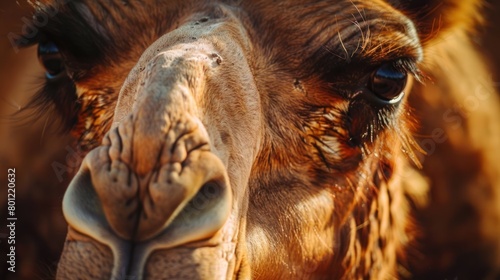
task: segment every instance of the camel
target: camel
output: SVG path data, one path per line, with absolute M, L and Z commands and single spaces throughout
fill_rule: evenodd
M 467 183 L 473 186 L 480 180 L 483 192 L 466 204 L 481 215 L 470 238 L 480 239 L 488 254 L 482 264 L 498 268 L 500 245 L 498 234 L 500 192 L 497 187 L 499 170 L 494 168 L 499 127 L 492 122 L 499 113 L 497 95 L 477 95 L 481 109 L 459 120 L 453 110 L 443 118 L 444 100 L 459 101 L 470 95 L 478 84 L 475 75 L 487 72 L 471 42 L 471 34 L 480 20 L 480 1 L 426 1 L 288 0 L 208 1 L 108 0 L 90 1 L 46 0 L 36 4 L 33 25 L 38 27 L 36 35 L 11 38 L 20 46 L 38 45 L 39 60 L 46 70 L 46 86 L 32 103 L 37 106 L 50 104 L 61 116 L 59 126 L 72 134 L 82 159 L 61 204 L 69 228 L 57 272 L 57 279 L 391 279 L 424 272 L 411 244 L 424 240 L 433 245 L 433 228 L 418 228 L 425 223 L 438 224 L 422 209 L 429 189 L 453 193 L 455 164 L 435 175 L 428 142 L 421 141 L 419 130 L 455 127 L 455 134 L 432 134 L 433 145 L 448 145 L 452 151 L 439 157 L 444 159 L 467 144 L 472 146 L 456 159 L 471 158 L 483 165 Z M 489 140 L 465 123 L 480 122 L 488 129 Z M 493 92 L 493 82 L 486 80 L 480 84 L 485 91 Z M 471 192 L 464 191 L 460 195 L 465 201 Z

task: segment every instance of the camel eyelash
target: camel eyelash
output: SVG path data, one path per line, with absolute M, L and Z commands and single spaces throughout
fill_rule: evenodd
M 76 87 L 69 77 L 62 77 L 56 81 L 49 81 L 44 77 L 38 77 L 36 81 L 38 89 L 27 104 L 19 111 L 12 116 L 12 120 L 15 126 L 19 128 L 24 126 L 28 126 L 37 121 L 43 117 L 48 116 L 53 117 L 52 121 L 46 125 L 56 132 L 68 132 L 76 123 L 80 106 L 76 94 Z
M 412 76 L 419 82 L 423 82 L 426 78 L 426 77 L 419 68 L 417 64 L 413 59 L 403 58 L 404 59 L 399 59 L 394 67 L 398 67 L 407 73 Z

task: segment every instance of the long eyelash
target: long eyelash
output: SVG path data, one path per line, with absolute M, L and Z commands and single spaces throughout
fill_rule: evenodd
M 67 77 L 63 77 L 61 80 L 54 82 L 45 81 L 39 90 L 35 93 L 26 106 L 11 116 L 10 119 L 15 128 L 20 128 L 30 125 L 44 116 L 51 115 L 55 117 L 55 121 L 48 124 L 48 128 L 52 129 L 56 132 L 67 132 L 76 124 L 80 105 L 77 99 L 75 86 L 71 80 Z
M 421 72 L 417 65 L 417 63 L 411 60 L 407 59 L 399 59 L 394 66 L 395 66 L 410 74 L 419 82 L 423 82 L 429 78 L 425 75 L 425 74 Z

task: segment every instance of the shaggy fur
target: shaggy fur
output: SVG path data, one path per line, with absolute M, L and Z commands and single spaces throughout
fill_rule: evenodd
M 129 173 L 155 175 L 162 164 L 155 137 L 141 135 L 151 128 L 163 132 L 163 124 L 149 123 L 134 116 L 165 110 L 165 123 L 197 117 L 207 131 L 212 151 L 222 160 L 227 170 L 236 207 L 228 223 L 207 242 L 214 245 L 209 252 L 199 243 L 168 250 L 159 250 L 146 257 L 144 279 L 155 279 L 164 272 L 181 278 L 195 276 L 181 273 L 182 268 L 200 264 L 198 277 L 212 278 L 204 264 L 210 264 L 222 254 L 227 262 L 227 269 L 216 273 L 237 279 L 390 279 L 400 277 L 475 277 L 495 277 L 500 251 L 498 168 L 494 167 L 497 139 L 480 136 L 485 126 L 497 138 L 500 130 L 493 122 L 498 114 L 498 101 L 490 81 L 476 79 L 484 70 L 470 41 L 470 33 L 481 20 L 478 13 L 479 1 L 272 1 L 266 0 L 239 1 L 109 1 L 45 1 L 37 7 L 36 18 L 56 7 L 59 11 L 34 39 L 19 41 L 20 46 L 51 40 L 61 48 L 68 75 L 57 82 L 49 81 L 32 105 L 46 108 L 53 105 L 65 120 L 63 124 L 75 137 L 82 153 L 116 148 L 109 133 L 113 120 L 134 128 L 119 133 L 119 138 L 136 137 L 150 140 L 144 148 L 120 142 L 135 157 L 131 161 L 123 160 Z M 181 42 L 195 49 L 208 41 L 222 56 L 199 72 L 187 64 L 165 79 L 191 93 L 186 99 L 184 112 L 169 103 L 155 111 L 143 108 L 139 100 L 147 100 L 148 91 L 138 92 L 151 83 L 142 73 L 156 54 L 169 50 Z M 84 227 L 70 222 L 70 230 L 59 268 L 59 278 L 83 277 L 77 265 L 79 259 L 104 258 L 112 253 L 105 246 L 74 229 Z M 410 75 L 403 103 L 394 105 L 376 103 L 367 87 L 368 79 L 377 68 L 388 61 Z M 109 213 L 122 211 L 119 204 L 106 204 L 110 199 L 105 186 L 95 185 L 108 221 L 112 222 Z M 452 113 L 447 111 L 449 104 L 462 103 L 479 88 L 478 109 L 465 114 L 467 103 Z M 110 277 L 112 263 L 104 262 L 98 266 L 89 266 L 93 279 Z M 142 208 L 150 191 L 147 186 L 140 185 L 140 202 L 134 212 L 138 217 L 147 210 Z M 430 135 L 440 151 L 427 149 L 424 135 Z M 436 127 L 443 128 L 447 136 L 433 134 Z M 135 94 L 135 98 L 123 107 L 123 100 Z M 127 194 L 118 192 L 112 192 L 118 199 Z M 231 226 L 237 228 L 233 236 L 229 234 Z M 475 256 L 482 257 L 476 263 L 470 260 Z M 130 237 L 131 244 L 139 242 Z

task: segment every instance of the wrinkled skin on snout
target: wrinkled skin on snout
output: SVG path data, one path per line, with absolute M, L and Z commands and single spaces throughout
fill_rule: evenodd
M 249 42 L 240 26 L 229 17 L 217 23 L 208 23 L 202 28 L 193 28 L 195 22 L 191 21 L 160 38 L 146 50 L 127 78 L 121 90 L 115 112 L 113 126 L 104 138 L 102 144 L 88 153 L 64 198 L 64 214 L 71 229 L 58 273 L 59 278 L 63 279 L 82 274 L 89 268 L 93 279 L 125 279 L 142 275 L 147 279 L 216 279 L 231 278 L 238 264 L 235 255 L 238 239 L 238 230 L 241 226 L 246 209 L 243 190 L 233 193 L 232 189 L 246 189 L 260 139 L 260 99 L 248 63 L 243 57 L 249 57 Z
M 333 113 L 308 112 L 298 104 L 309 98 L 307 91 L 318 91 L 312 80 L 308 89 L 294 83 L 294 76 L 288 76 L 285 83 L 266 80 L 272 64 L 262 65 L 248 29 L 232 10 L 214 5 L 210 10 L 217 12 L 190 15 L 176 28 L 157 39 L 145 50 L 120 87 L 112 125 L 100 144 L 88 153 L 66 193 L 63 204 L 64 214 L 70 229 L 58 271 L 58 279 L 68 279 L 76 276 L 91 279 L 244 279 L 251 277 L 266 279 L 289 278 L 324 278 L 332 268 L 335 228 L 342 223 L 346 212 L 355 203 L 357 194 L 346 190 L 350 175 L 356 180 L 356 167 L 360 161 L 360 149 L 340 142 L 338 148 L 346 151 L 345 159 L 330 151 L 337 141 L 330 135 L 321 140 L 313 140 L 327 118 L 339 118 Z M 346 106 L 343 100 L 321 93 L 311 99 L 318 107 L 333 108 Z M 346 177 L 325 170 L 338 162 L 340 170 L 354 172 Z M 334 191 L 330 183 L 339 184 L 336 195 L 341 206 L 334 215 Z M 304 119 L 286 115 L 299 110 L 312 115 Z M 332 148 L 323 143 L 320 152 L 311 148 L 320 141 L 330 141 Z M 335 181 L 319 180 L 317 176 L 338 177 Z M 273 97 L 275 89 L 280 93 Z
M 89 151 L 69 187 L 63 202 L 64 215 L 69 225 L 67 242 L 59 264 L 58 278 L 117 279 L 218 279 L 249 278 L 276 279 L 284 276 L 298 279 L 326 277 L 332 269 L 342 275 L 343 262 L 334 262 L 335 250 L 344 255 L 341 243 L 346 243 L 335 229 L 345 223 L 354 228 L 365 221 L 350 220 L 349 210 L 357 203 L 357 196 L 365 195 L 352 190 L 349 183 L 360 184 L 359 173 L 378 174 L 372 167 L 374 163 L 357 145 L 348 144 L 348 129 L 340 117 L 350 109 L 347 101 L 322 89 L 313 77 L 301 82 L 299 72 L 283 74 L 283 81 L 269 80 L 274 67 L 281 67 L 260 54 L 264 50 L 254 42 L 262 35 L 247 26 L 239 13 L 220 5 L 214 5 L 201 12 L 188 13 L 179 19 L 178 25 L 154 40 L 142 53 L 119 87 L 112 124 L 99 145 Z M 416 42 L 410 23 L 400 16 L 394 19 L 395 24 L 410 24 L 405 35 Z M 338 126 L 340 141 L 326 130 L 327 119 Z M 302 61 L 292 61 L 289 69 L 301 69 Z M 379 216 L 390 215 L 389 209 L 380 209 Z M 93 86 L 82 84 L 81 93 Z M 388 191 L 386 184 L 381 184 L 382 194 Z M 385 235 L 374 228 L 375 235 Z M 369 207 L 378 205 L 375 198 Z M 285 52 L 286 44 L 279 47 Z

